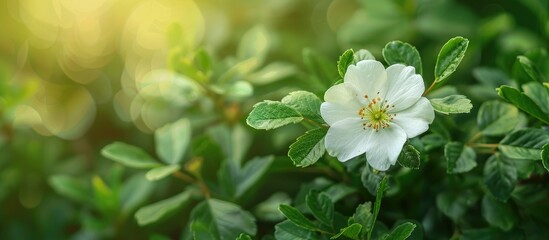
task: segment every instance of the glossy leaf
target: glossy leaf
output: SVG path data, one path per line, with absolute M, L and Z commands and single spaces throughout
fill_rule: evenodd
M 444 155 L 446 159 L 447 163 L 447 173 L 453 174 L 456 173 L 462 173 L 467 172 L 471 170 L 477 166 L 476 159 L 476 154 L 474 150 L 470 147 L 466 146 L 462 143 L 458 142 L 450 142 L 445 145 L 444 151 Z
M 162 165 L 158 163 L 153 158 L 140 148 L 127 144 L 120 142 L 116 142 L 106 146 L 101 150 L 101 154 L 105 157 L 126 166 L 136 168 L 152 168 L 157 167 Z
M 549 170 L 549 144 L 545 144 L 542 149 L 541 155 L 542 163 L 544 167 L 548 172 Z
M 296 91 L 290 93 L 281 100 L 282 103 L 285 104 L 295 110 L 305 118 L 314 121 L 318 123 L 324 123 L 323 119 L 320 112 L 320 106 L 322 102 L 315 94 L 305 91 Z
M 347 70 L 348 66 L 352 64 L 354 59 L 354 53 L 352 49 L 348 49 L 340 56 L 338 62 L 337 61 L 337 66 L 339 74 L 342 78 L 344 77 Z
M 332 226 L 333 223 L 334 205 L 331 199 L 326 195 L 322 193 L 319 193 L 315 191 L 311 191 L 306 197 L 306 202 L 307 206 L 315 218 L 327 226 Z
M 531 100 L 535 102 L 540 109 L 548 115 L 549 115 L 549 91 L 541 84 L 537 82 L 530 82 L 523 85 L 522 86 L 525 95 L 529 97 Z
M 469 113 L 473 106 L 470 101 L 466 96 L 460 95 L 453 95 L 442 98 L 429 99 L 435 111 L 446 114 Z
M 180 165 L 165 165 L 167 166 L 162 166 L 154 168 L 148 171 L 145 176 L 146 176 L 147 180 L 152 181 L 154 181 L 162 179 L 170 175 L 175 172 L 176 172 L 180 169 Z
M 193 210 L 191 214 L 192 223 L 191 224 L 191 230 L 194 232 L 201 232 L 206 228 L 213 239 L 226 240 L 233 240 L 239 237 L 243 233 L 251 236 L 255 236 L 257 232 L 257 229 L 253 215 L 246 211 L 236 204 L 216 199 L 208 199 L 197 205 Z
M 141 226 L 148 225 L 157 222 L 173 213 L 178 209 L 184 206 L 190 202 L 192 194 L 192 190 L 188 190 L 174 196 L 140 208 L 135 214 L 136 222 Z
M 408 168 L 415 169 L 419 169 L 419 168 L 421 161 L 420 157 L 420 153 L 419 151 L 415 149 L 415 147 L 410 144 L 406 144 L 403 148 L 403 149 L 398 158 L 398 163 L 402 166 Z
M 414 67 L 416 73 L 422 75 L 422 65 L 421 58 L 419 53 L 415 47 L 407 43 L 399 41 L 393 41 L 386 44 L 382 51 L 382 54 L 387 64 L 391 65 L 400 63 L 405 65 Z
M 305 134 L 297 138 L 296 142 L 290 145 L 288 155 L 293 162 L 295 166 L 300 167 L 306 167 L 311 165 L 315 163 L 324 155 L 325 151 L 324 138 L 327 132 L 327 128 L 322 127 L 307 131 Z
M 468 46 L 469 40 L 465 38 L 461 37 L 456 37 L 451 39 L 443 46 L 438 55 L 436 64 L 435 69 L 435 82 L 440 83 L 452 74 L 456 70 L 464 56 Z
M 494 155 L 489 158 L 485 164 L 484 169 L 484 182 L 491 193 L 499 200 L 504 202 L 508 200 L 509 197 L 515 186 L 517 179 L 517 170 L 515 166 L 512 161 L 501 156 Z
M 293 123 L 297 123 L 303 120 L 303 118 L 297 111 L 283 103 L 274 101 L 264 101 L 256 104 L 246 120 L 247 124 L 252 127 L 258 129 L 262 129 L 266 130 L 273 129 L 289 124 Z
M 314 231 L 318 229 L 318 227 L 301 213 L 300 211 L 293 207 L 285 204 L 281 204 L 279 207 L 279 211 L 294 224 L 304 229 Z
M 156 151 L 161 160 L 168 164 L 176 164 L 182 161 L 187 148 L 190 141 L 192 128 L 188 119 L 182 119 L 172 123 L 164 126 L 160 128 L 155 131 L 155 143 Z
M 479 130 L 483 135 L 492 136 L 497 136 L 505 134 L 513 130 L 519 121 L 519 113 L 517 108 L 510 104 L 499 102 L 501 101 L 490 101 L 482 104 L 479 110 L 477 118 L 477 122 Z
M 408 238 L 412 233 L 416 227 L 416 225 L 410 222 L 406 222 L 399 225 L 392 230 L 389 234 L 389 235 L 383 238 L 385 240 L 403 240 Z
M 360 234 L 363 227 L 362 225 L 357 223 L 354 223 L 344 228 L 340 229 L 339 233 L 331 237 L 330 239 L 338 239 L 343 236 L 351 239 L 356 240 L 360 239 Z
M 508 86 L 502 86 L 497 89 L 498 95 L 511 103 L 523 111 L 545 123 L 545 124 L 549 124 L 549 114 L 544 113 L 536 103 L 525 94 L 512 87 Z
M 275 232 L 274 234 L 276 239 L 282 239 L 303 240 L 307 240 L 316 239 L 317 237 L 315 233 L 313 231 L 305 229 L 299 226 L 298 226 L 291 221 L 287 220 L 282 222 L 275 225 Z
M 504 155 L 510 158 L 521 159 L 541 160 L 541 152 L 544 145 L 549 143 L 549 132 L 541 129 L 531 128 L 521 129 L 513 132 L 500 141 L 498 148 Z

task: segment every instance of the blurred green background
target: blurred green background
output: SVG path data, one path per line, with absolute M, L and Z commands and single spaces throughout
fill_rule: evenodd
M 438 49 L 450 38 L 458 35 L 470 39 L 470 46 L 459 70 L 451 83 L 475 102 L 496 97 L 495 91 L 478 87 L 475 71 L 479 66 L 497 68 L 508 75 L 517 55 L 548 46 L 549 41 L 548 0 L 465 0 L 461 1 L 441 0 L 199 0 L 0 0 L 0 239 L 85 239 L 108 238 L 139 239 L 153 237 L 160 232 L 172 237 L 177 237 L 188 214 L 181 213 L 167 225 L 139 228 L 132 217 L 135 208 L 178 189 L 177 183 L 165 181 L 148 190 L 135 179 L 133 188 L 119 182 L 134 173 L 109 161 L 100 155 L 100 148 L 113 141 L 125 141 L 153 152 L 153 130 L 182 117 L 188 117 L 200 131 L 210 132 L 220 121 L 229 124 L 242 123 L 253 104 L 264 99 L 279 99 L 293 90 L 302 89 L 321 95 L 336 77 L 335 60 L 346 49 L 368 49 L 380 60 L 382 47 L 390 40 L 406 41 L 417 47 L 422 56 L 426 82 L 433 70 Z M 273 154 L 286 157 L 287 146 L 300 134 L 293 127 L 276 131 L 273 137 L 256 131 L 252 149 L 246 156 Z M 100 186 L 106 184 L 113 195 L 102 200 L 92 199 L 104 203 L 83 203 L 80 194 L 57 188 L 52 177 L 59 174 L 73 176 L 76 184 Z M 281 183 L 276 174 L 266 179 L 256 198 L 249 197 L 248 206 L 278 190 L 297 191 L 281 186 L 301 181 L 298 175 Z M 205 75 L 187 68 L 204 51 L 211 57 L 209 73 Z M 200 89 L 205 84 L 223 99 L 206 100 Z M 549 70 L 549 61 L 536 62 L 547 77 Z M 145 191 L 140 198 L 133 195 L 138 190 Z M 108 203 L 109 199 L 116 199 L 122 203 Z

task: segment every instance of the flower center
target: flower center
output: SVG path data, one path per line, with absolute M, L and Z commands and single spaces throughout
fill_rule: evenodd
M 364 96 L 367 102 L 367 106 L 363 107 L 359 109 L 358 114 L 361 119 L 365 120 L 362 124 L 363 129 L 372 128 L 376 133 L 381 129 L 389 127 L 391 122 L 397 114 L 390 114 L 387 112 L 396 106 L 390 105 L 388 100 L 386 99 L 382 101 L 378 91 L 376 97 L 371 98 L 367 95 Z

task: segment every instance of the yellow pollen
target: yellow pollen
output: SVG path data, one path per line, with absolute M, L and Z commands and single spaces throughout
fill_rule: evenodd
M 384 129 L 390 126 L 390 124 L 396 115 L 397 114 L 389 114 L 390 110 L 396 106 L 389 104 L 390 101 L 386 99 L 382 100 L 378 92 L 376 97 L 371 98 L 367 95 L 363 95 L 367 102 L 366 101 L 367 106 L 363 107 L 358 110 L 358 114 L 363 121 L 361 124 L 363 129 L 371 128 L 377 133 L 380 129 Z

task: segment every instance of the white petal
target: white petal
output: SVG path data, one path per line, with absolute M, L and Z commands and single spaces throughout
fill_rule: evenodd
M 363 60 L 354 65 L 349 66 L 346 73 L 344 77 L 344 83 L 348 88 L 356 91 L 355 94 L 360 101 L 364 101 L 364 95 L 370 96 L 371 98 L 376 96 L 379 91 L 381 96 L 384 96 L 387 88 L 386 79 L 387 81 L 387 73 L 383 65 L 379 61 L 371 60 Z
M 369 139 L 372 133 L 372 132 L 368 127 L 365 131 L 362 127 L 363 120 L 356 118 L 351 119 L 347 119 L 339 121 L 330 127 L 325 138 L 325 145 L 326 149 L 331 156 L 337 157 L 339 161 L 343 162 L 364 153 L 369 143 Z
M 320 110 L 322 117 L 326 123 L 331 126 L 340 121 L 350 118 L 356 118 L 359 116 L 358 113 L 359 107 L 352 107 L 352 105 L 343 105 L 335 103 L 327 102 L 321 104 Z
M 406 66 L 399 64 L 388 66 L 387 71 L 387 81 L 388 87 L 386 95 L 384 95 L 385 99 L 389 101 L 388 103 L 396 106 L 391 111 L 399 111 L 407 108 L 419 100 L 425 89 L 424 83 L 422 77 L 415 73 L 414 67 Z
M 347 89 L 344 84 L 339 84 L 333 86 L 326 91 L 324 98 L 326 102 L 322 103 L 320 110 L 323 118 L 329 125 L 333 125 L 336 122 L 348 118 L 354 118 L 358 117 L 358 113 L 360 106 L 356 100 Z
M 428 99 L 421 97 L 418 102 L 406 109 L 397 113 L 392 122 L 401 127 L 405 131 L 408 138 L 412 138 L 417 136 L 423 133 L 428 130 L 429 126 L 433 121 L 435 116 L 433 108 Z
M 394 124 L 389 127 L 372 133 L 369 142 L 366 146 L 366 157 L 369 164 L 374 168 L 381 171 L 385 171 L 388 170 L 390 166 L 395 164 L 404 144 L 406 140 L 406 133 L 397 125 Z

